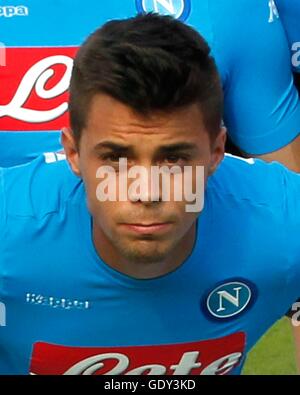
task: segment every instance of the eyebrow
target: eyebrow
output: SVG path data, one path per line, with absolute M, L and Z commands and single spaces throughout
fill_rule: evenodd
M 170 144 L 163 146 L 162 145 L 159 149 L 159 152 L 168 152 L 187 151 L 193 151 L 197 150 L 197 146 L 195 144 L 183 142 L 181 142 L 179 143 Z
M 197 147 L 195 144 L 183 142 L 178 142 L 180 143 L 169 144 L 162 146 L 158 148 L 158 151 L 163 153 L 165 152 L 188 151 L 193 151 L 197 149 Z M 101 149 L 110 149 L 114 151 L 123 152 L 133 151 L 133 146 L 131 145 L 125 145 L 118 143 L 117 143 L 110 141 L 104 141 L 102 142 L 97 144 L 93 149 L 97 151 Z
M 96 151 L 103 149 L 110 149 L 114 151 L 121 152 L 126 152 L 133 149 L 133 147 L 117 143 L 110 141 L 104 141 L 102 142 L 97 144 L 94 148 L 95 152 Z

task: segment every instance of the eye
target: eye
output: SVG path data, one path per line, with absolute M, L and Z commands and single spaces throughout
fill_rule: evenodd
M 100 159 L 111 162 L 116 163 L 120 161 L 120 159 L 124 157 L 124 155 L 121 155 L 117 153 L 108 153 L 100 156 Z
M 167 155 L 163 160 L 163 164 L 164 163 L 175 165 L 181 165 L 187 162 L 189 158 L 187 157 L 189 156 L 178 154 Z
M 166 159 L 167 162 L 172 163 L 177 163 L 179 159 L 180 160 L 182 158 L 176 155 L 170 155 L 172 156 L 168 156 Z

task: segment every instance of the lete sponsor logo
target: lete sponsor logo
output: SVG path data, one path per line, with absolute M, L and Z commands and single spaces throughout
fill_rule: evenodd
M 14 131 L 57 130 L 68 124 L 68 118 L 67 114 L 68 106 L 68 89 L 70 81 L 74 57 L 78 48 L 76 47 L 53 47 L 49 48 L 6 48 L 6 66 L 0 69 L 0 80 L 5 80 L 5 84 L 1 84 L 0 99 L 0 130 Z
M 224 375 L 228 374 L 240 363 L 245 347 L 245 333 L 239 332 L 222 338 L 182 344 L 126 347 L 98 347 L 94 348 L 82 347 L 69 347 L 39 342 L 34 344 L 30 370 L 31 375 Z

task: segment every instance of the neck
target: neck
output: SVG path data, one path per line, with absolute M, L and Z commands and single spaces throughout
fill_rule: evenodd
M 144 263 L 131 261 L 127 259 L 119 253 L 111 242 L 102 231 L 102 230 L 93 224 L 93 239 L 95 248 L 99 256 L 107 265 L 116 270 L 131 277 L 138 279 L 148 279 L 160 277 L 169 273 L 177 269 L 188 257 L 191 253 L 193 249 L 196 237 L 196 223 L 194 223 L 188 232 L 183 237 L 163 260 L 151 263 L 151 262 Z

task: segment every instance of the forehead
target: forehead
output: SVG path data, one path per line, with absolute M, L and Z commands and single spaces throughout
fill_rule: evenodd
M 178 139 L 193 140 L 205 137 L 208 137 L 203 122 L 201 111 L 199 105 L 195 104 L 170 112 L 161 112 L 157 111 L 147 116 L 138 113 L 129 107 L 107 95 L 100 94 L 93 97 L 90 106 L 87 122 L 87 126 L 83 134 L 87 137 L 91 143 L 95 143 L 102 139 L 113 138 L 128 141 L 139 141 L 146 140 L 152 143 L 157 140 L 171 142 Z

